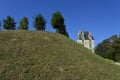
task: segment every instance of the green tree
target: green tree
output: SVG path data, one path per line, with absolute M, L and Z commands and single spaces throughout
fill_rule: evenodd
M 28 23 L 29 25 L 28 18 L 27 17 L 23 17 L 19 23 L 18 29 L 23 30 L 28 30 Z
M 52 25 L 55 30 L 56 28 L 56 32 L 64 35 L 68 37 L 69 37 L 68 33 L 67 33 L 65 24 L 64 23 L 64 19 L 61 14 L 60 12 L 56 12 L 52 15 L 51 24 Z
M 62 34 L 68 37 L 69 37 L 68 33 L 66 32 L 66 28 L 64 24 L 63 26 L 58 29 L 57 28 L 57 32 Z
M 58 29 L 62 27 L 60 26 L 63 26 L 64 22 L 64 20 L 60 12 L 55 12 L 52 16 L 51 23 L 54 29 Z
M 111 48 L 110 49 L 111 45 L 110 47 L 111 44 L 109 40 L 110 39 L 107 39 L 103 41 L 97 45 L 95 49 L 95 53 L 105 58 L 112 59 L 110 51 L 109 51 Z
M 112 50 L 110 51 L 114 54 L 113 55 L 112 59 L 115 61 L 120 61 L 120 39 L 118 39 L 114 41 L 112 45 Z
M 104 40 L 96 46 L 95 51 L 95 53 L 105 58 L 110 59 L 116 61 L 116 56 L 117 58 L 116 54 L 120 53 L 117 51 L 119 50 L 118 46 L 120 46 L 119 40 L 120 41 L 118 36 L 117 35 L 113 35 L 109 38 Z
M 16 23 L 12 17 L 11 16 L 7 16 L 7 18 L 3 20 L 3 25 L 4 29 L 11 30 L 15 30 L 15 27 Z
M 41 14 L 37 14 L 39 15 L 36 15 L 34 22 L 34 27 L 38 30 L 43 30 L 41 31 L 45 30 L 46 22 L 45 20 Z

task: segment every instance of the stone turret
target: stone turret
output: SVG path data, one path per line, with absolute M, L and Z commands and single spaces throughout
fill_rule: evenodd
M 91 52 L 94 52 L 94 39 L 91 33 L 92 32 L 84 31 L 79 31 L 78 35 L 78 39 L 77 42 L 83 45 L 85 45 L 83 46 L 89 49 L 93 51 Z

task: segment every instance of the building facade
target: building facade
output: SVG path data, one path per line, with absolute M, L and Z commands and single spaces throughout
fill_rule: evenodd
M 94 39 L 91 33 L 92 32 L 83 31 L 79 31 L 78 35 L 78 39 L 77 42 L 81 44 L 85 47 L 92 51 L 93 53 L 94 51 Z

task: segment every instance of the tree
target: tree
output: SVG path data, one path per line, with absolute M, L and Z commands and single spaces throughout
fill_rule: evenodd
M 45 30 L 46 22 L 45 20 L 41 14 L 37 14 L 39 15 L 36 15 L 34 22 L 34 27 L 38 30 L 43 30 L 41 31 Z
M 113 35 L 109 38 L 104 40 L 96 46 L 95 51 L 95 53 L 105 58 L 110 59 L 115 61 L 119 61 L 118 60 L 120 61 L 120 38 L 116 35 Z
M 11 30 L 15 30 L 15 26 L 16 22 L 14 20 L 11 16 L 7 16 L 7 18 L 3 20 L 3 25 L 4 29 Z
M 110 43 L 109 39 L 106 39 L 104 40 L 96 46 L 95 51 L 95 53 L 103 57 L 108 59 L 112 59 L 110 51 L 111 47 L 110 45 L 112 44 Z
M 51 23 L 54 29 L 58 29 L 62 27 L 60 26 L 63 26 L 64 22 L 64 20 L 60 12 L 55 12 L 52 16 Z
M 56 28 L 56 32 L 64 35 L 68 37 L 69 37 L 68 33 L 67 33 L 65 24 L 64 23 L 64 19 L 61 14 L 60 12 L 56 12 L 52 15 L 51 24 L 52 25 L 55 30 Z
M 29 23 L 27 17 L 23 17 L 19 23 L 18 29 L 19 28 L 21 30 L 28 30 L 28 25 Z
M 56 30 L 58 31 L 55 32 L 60 33 L 68 37 L 69 37 L 68 33 L 66 32 L 66 28 L 64 24 L 63 26 Z
M 110 51 L 114 54 L 113 55 L 112 59 L 115 61 L 120 61 L 120 39 L 118 39 L 114 41 L 112 45 L 112 50 Z

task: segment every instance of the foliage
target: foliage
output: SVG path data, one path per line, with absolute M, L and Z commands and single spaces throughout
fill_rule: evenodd
M 64 20 L 60 12 L 55 12 L 52 16 L 51 23 L 53 27 L 53 28 L 58 29 L 62 26 L 63 26 L 64 22 Z
M 95 53 L 105 58 L 112 59 L 111 55 L 110 54 L 112 53 L 109 52 L 111 43 L 110 44 L 109 39 L 107 39 L 103 41 L 97 45 L 95 49 Z M 108 56 L 108 54 L 109 54 L 109 55 Z
M 58 29 L 55 31 L 58 33 L 60 33 L 68 37 L 69 37 L 68 32 L 67 34 L 66 28 L 64 23 L 64 19 L 61 14 L 60 12 L 56 12 L 52 15 L 51 24 L 52 25 L 54 29 Z
M 36 16 L 34 20 L 34 27 L 38 30 L 43 30 L 41 31 L 45 30 L 46 22 L 42 15 L 40 14 L 36 15 Z
M 15 30 L 15 24 L 16 24 L 14 20 L 11 16 L 7 16 L 7 18 L 3 20 L 3 25 L 4 29 L 11 30 Z
M 28 30 L 28 23 L 29 25 L 28 18 L 27 17 L 23 17 L 19 23 L 18 29 L 19 28 L 21 30 Z
M 95 53 L 105 58 L 110 59 L 116 61 L 120 60 L 119 59 L 118 57 L 120 56 L 118 56 L 120 53 L 120 47 L 119 49 L 120 44 L 120 40 L 118 36 L 117 35 L 113 35 L 109 38 L 104 40 L 96 46 L 95 51 Z
M 112 47 L 113 59 L 115 61 L 120 61 L 120 39 L 119 38 L 113 42 Z
M 120 67 L 111 63 L 112 62 L 107 61 L 93 53 L 79 44 L 63 36 L 64 35 L 49 32 L 35 31 L 22 31 L 24 30 L 14 31 L 9 30 L 7 31 L 0 31 L 0 80 L 120 80 Z
M 64 24 L 62 28 L 61 26 L 58 30 L 57 28 L 57 31 L 55 32 L 60 33 L 68 37 L 69 37 L 68 33 L 66 32 L 66 28 Z

